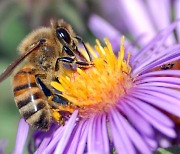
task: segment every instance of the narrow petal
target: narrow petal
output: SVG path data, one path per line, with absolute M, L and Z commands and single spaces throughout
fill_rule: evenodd
M 91 117 L 89 125 L 89 130 L 88 134 L 87 145 L 88 151 L 89 153 L 93 151 L 90 150 L 94 148 L 93 146 L 93 142 L 95 142 L 95 139 L 93 134 L 95 130 L 94 126 L 96 125 L 96 116 L 92 116 L 94 117 Z
M 119 43 L 120 43 L 119 41 L 121 37 L 121 36 L 120 32 L 111 25 L 106 21 L 99 16 L 95 15 L 92 15 L 89 20 L 89 26 L 91 30 L 94 34 L 96 36 L 102 40 L 106 37 L 108 37 L 110 41 L 111 43 L 112 41 L 112 45 L 114 49 L 114 50 L 118 50 L 119 48 Z
M 56 151 L 55 149 L 55 154 L 63 153 L 64 149 L 65 149 L 66 145 L 68 142 L 70 136 L 75 125 L 76 120 L 78 113 L 77 109 L 76 112 L 75 110 L 71 117 L 67 123 L 65 127 L 66 127 L 62 137 L 60 141 L 57 146 Z
M 160 98 L 156 96 L 152 95 L 148 93 L 147 94 L 142 92 L 130 92 L 132 93 L 128 95 L 132 95 L 130 96 L 140 99 L 143 101 L 144 101 L 157 107 L 174 115 L 178 117 L 180 117 L 179 106 L 179 104 L 174 104 L 175 103 L 177 102 L 173 102 L 173 104 L 172 103 L 166 100 L 167 99 Z
M 6 148 L 8 145 L 8 141 L 5 139 L 0 139 L 0 154 L 4 154 L 4 152 Z
M 163 98 L 170 101 L 171 102 L 175 102 L 172 104 L 180 104 L 180 91 L 178 90 L 171 89 L 162 87 L 155 87 L 151 86 L 147 87 L 148 86 L 139 85 L 137 89 L 138 90 L 142 91 L 146 93 L 151 94 L 158 97 Z M 180 87 L 180 84 L 179 85 Z
M 122 126 L 126 131 L 127 134 L 129 138 L 135 146 L 141 153 L 150 154 L 151 154 L 151 152 L 147 145 L 146 144 L 143 139 L 140 135 L 129 123 L 120 113 L 118 117 L 119 118 L 119 122 L 120 121 Z
M 168 136 L 173 138 L 176 137 L 176 134 L 173 128 L 170 128 L 161 124 L 155 119 L 152 117 L 153 116 L 146 113 L 136 105 L 133 103 L 129 101 L 126 103 L 130 106 L 135 110 L 142 116 L 157 129 L 162 133 Z
M 77 125 L 77 129 L 74 129 L 72 135 L 71 133 L 71 138 L 69 139 L 71 143 L 68 144 L 64 153 L 76 153 L 77 147 L 79 143 L 79 139 L 81 134 L 82 129 L 83 130 L 85 123 L 85 121 L 81 121 L 83 122 L 79 122 Z
M 87 139 L 89 128 L 89 122 L 90 124 L 89 120 L 87 121 L 86 121 L 82 131 L 81 132 L 80 139 L 79 137 L 79 142 L 77 146 L 77 150 L 76 153 L 79 154 L 83 154 L 86 148 L 87 144 L 85 143 L 87 143 Z
M 100 114 L 101 115 L 96 115 L 95 117 L 90 120 L 92 120 L 91 124 L 89 128 L 88 139 L 88 153 L 97 153 L 102 154 L 107 153 L 109 152 L 105 152 L 103 137 L 102 132 L 102 115 Z M 106 135 L 107 137 L 107 134 Z
M 107 121 L 106 116 L 107 115 L 103 115 L 102 118 L 102 134 L 104 145 L 104 149 L 105 153 L 109 153 L 110 149 L 109 146 L 110 148 L 109 142 L 108 133 L 106 121 Z
M 163 75 L 167 76 L 171 76 L 173 73 L 173 76 L 180 76 L 180 71 L 178 70 L 160 70 L 162 71 L 158 71 L 150 72 L 140 75 L 136 78 L 136 81 L 141 80 L 146 77 L 152 77 L 161 75 L 165 76 Z
M 113 121 L 114 119 L 114 123 L 116 126 L 117 130 L 118 130 L 121 137 L 121 139 L 123 143 L 125 150 L 126 148 L 126 153 L 134 154 L 136 153 L 134 148 L 130 140 L 129 139 L 127 134 L 126 133 L 126 129 L 124 128 L 123 127 L 121 123 L 120 118 L 119 118 L 121 113 L 119 113 L 116 109 L 112 109 L 111 113 L 112 115 Z
M 155 151 L 156 150 L 158 146 L 158 142 L 156 138 L 155 137 L 153 138 L 147 137 L 149 136 L 143 136 L 142 134 L 142 137 L 145 141 L 150 149 L 153 151 Z
M 44 149 L 46 149 L 46 148 L 52 139 L 54 134 L 57 129 L 57 125 L 56 124 L 52 124 L 50 130 L 47 132 L 38 132 L 42 134 L 41 136 L 39 135 L 38 137 L 35 137 L 37 141 L 37 138 L 39 138 L 41 141 L 40 145 L 38 144 L 37 146 L 39 147 L 35 153 L 35 154 L 39 154 L 43 153 Z
M 180 19 L 180 1 L 179 0 L 175 0 L 174 2 L 175 16 L 176 19 Z M 178 24 L 177 29 L 178 42 L 180 42 L 180 24 Z
M 57 146 L 59 139 L 60 141 L 62 137 L 64 132 L 64 127 L 59 127 L 56 131 L 52 138 L 51 142 L 49 144 L 44 150 L 43 152 L 46 153 L 52 153 L 52 152 L 55 148 Z
M 175 84 L 179 85 L 180 83 L 180 78 L 172 77 L 148 77 L 141 80 L 137 81 L 136 82 L 137 86 L 138 85 L 146 83 L 156 82 L 160 82 L 165 83 Z
M 155 53 L 161 48 L 165 41 L 175 28 L 179 22 L 179 20 L 177 20 L 174 22 L 169 26 L 160 32 L 159 33 L 159 34 L 154 37 L 151 41 L 138 52 L 137 55 L 134 56 L 132 60 L 133 67 L 135 67 L 141 63 L 141 59 L 144 59 L 144 54 L 145 56 L 148 52 L 149 53 L 149 57 L 151 57 L 152 53 L 152 48 L 153 49 L 153 53 Z M 148 51 L 150 51 L 151 49 L 151 52 Z
M 139 65 L 137 65 L 134 67 L 133 74 L 141 74 L 149 71 L 156 67 L 161 66 L 164 64 L 171 63 L 169 62 L 175 61 L 180 59 L 180 52 L 179 54 L 180 49 L 180 45 L 175 45 L 177 46 L 173 46 L 165 50 L 163 50 L 163 52 L 158 53 L 160 54 L 155 54 L 153 58 L 150 58 L 149 56 L 149 60 L 145 60 L 147 61 L 143 63 L 144 62 L 139 63 Z
M 180 85 L 172 83 L 158 82 L 159 81 L 155 82 L 157 81 L 154 82 L 142 83 L 139 85 L 137 86 L 142 86 L 140 85 L 147 87 L 149 86 L 150 88 L 150 86 L 156 88 L 156 87 L 160 87 L 173 88 L 179 88 L 180 86 Z
M 153 1 L 146 1 L 148 7 L 150 11 L 150 15 L 153 17 L 151 18 L 155 25 L 157 29 L 157 31 L 160 31 L 161 30 L 170 24 L 171 20 L 171 5 L 169 0 L 161 0 L 155 1 L 151 0 Z M 173 34 L 172 34 L 170 38 L 169 38 L 167 43 L 169 44 L 173 44 L 175 41 Z M 157 11 L 158 9 L 158 13 L 157 15 Z M 159 20 L 160 19 L 162 20 Z
M 148 115 L 149 115 L 155 120 L 161 124 L 166 126 L 169 127 L 174 127 L 174 123 L 173 122 L 170 118 L 166 116 L 161 112 L 152 106 L 148 104 L 147 103 L 140 100 L 141 99 L 132 98 L 128 98 L 131 102 L 132 103 L 134 104 L 140 109 Z
M 119 131 L 116 127 L 115 123 L 112 118 L 112 115 L 110 114 L 109 113 L 108 118 L 110 125 L 110 130 L 112 131 L 110 131 L 112 135 L 112 141 L 115 147 L 115 149 L 117 153 L 121 153 L 126 154 L 127 152 L 122 141 L 121 137 L 119 133 Z
M 118 106 L 127 117 L 137 130 L 146 136 L 153 137 L 154 135 L 154 131 L 151 125 L 140 115 L 133 110 L 134 109 L 128 108 L 125 104 L 124 106 L 124 101 L 122 104 L 121 102 Z M 137 120 L 138 118 L 138 122 L 137 124 Z M 138 124 L 141 123 L 141 125 Z
M 154 37 L 155 33 L 155 29 L 154 29 L 153 25 L 149 19 L 149 17 L 145 9 L 145 7 L 143 1 L 139 0 L 140 1 L 123 0 L 119 0 L 117 4 L 119 4 L 119 6 L 123 13 L 124 18 L 125 18 L 124 22 L 125 22 L 130 31 L 130 32 L 134 37 L 135 38 L 139 37 L 139 35 L 144 35 L 144 38 L 139 41 L 140 45 L 144 45 L 150 40 Z M 139 22 L 140 21 L 142 22 Z
M 16 142 L 15 147 L 13 154 L 23 154 L 24 152 L 24 148 L 27 138 L 29 130 L 29 126 L 25 121 L 24 119 L 20 119 L 19 126 L 18 125 L 18 130 L 16 138 Z

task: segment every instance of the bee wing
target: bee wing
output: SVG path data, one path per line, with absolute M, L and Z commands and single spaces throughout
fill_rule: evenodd
M 47 40 L 44 39 L 42 39 L 38 41 L 33 47 L 29 49 L 30 50 L 26 52 L 10 64 L 7 68 L 0 76 L 0 82 L 1 82 L 8 77 L 19 64 L 30 54 L 38 48 Z

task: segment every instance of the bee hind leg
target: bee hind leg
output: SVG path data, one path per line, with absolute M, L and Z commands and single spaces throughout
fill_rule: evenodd
M 65 110 L 65 106 L 66 108 L 69 104 L 69 101 L 62 96 L 60 95 L 55 94 L 51 97 L 51 100 L 50 104 L 53 109 L 52 110 L 52 116 L 55 121 L 60 125 L 64 125 L 67 118 L 65 117 L 68 116 L 64 113 L 67 113 L 59 108 L 64 108 Z
M 43 82 L 40 78 L 40 77 L 44 75 L 41 75 L 37 74 L 36 76 L 35 74 L 36 81 L 38 85 L 45 95 L 47 97 L 51 96 L 52 94 L 52 92 L 50 90 Z
M 49 103 L 47 104 L 49 104 L 51 108 L 52 114 L 53 119 L 60 125 L 64 125 L 65 123 L 65 118 L 61 112 L 60 108 L 58 107 L 62 106 L 66 106 L 64 107 L 68 106 L 69 101 L 62 96 L 61 95 L 53 94 L 43 82 L 42 80 L 41 82 L 40 75 L 35 75 L 36 81 L 40 88 L 43 92 L 47 98 Z

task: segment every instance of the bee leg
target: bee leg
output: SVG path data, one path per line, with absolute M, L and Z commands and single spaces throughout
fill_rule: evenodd
M 58 71 L 59 69 L 59 63 L 60 61 L 64 63 L 72 65 L 73 63 L 74 65 L 75 59 L 74 58 L 68 57 L 60 57 L 58 58 L 57 59 L 55 65 L 55 71 Z
M 54 94 L 52 97 L 52 101 L 57 103 L 61 105 L 68 105 L 68 103 L 69 101 L 62 96 L 60 95 Z
M 84 68 L 88 68 L 94 65 L 93 64 L 93 63 L 86 62 L 80 61 L 76 61 L 75 63 L 79 66 L 77 67 Z
M 82 43 L 88 55 L 90 61 L 92 61 L 92 59 L 90 53 L 90 52 L 86 46 L 86 45 L 83 40 L 80 36 L 76 36 L 75 38 Z
M 61 115 L 59 107 L 60 103 L 62 105 L 66 105 L 68 104 L 68 100 L 59 95 L 53 94 L 41 80 L 39 76 L 42 76 L 40 75 L 35 75 L 35 76 L 37 83 L 42 90 L 46 97 L 48 97 L 48 100 L 51 101 L 49 104 L 52 108 L 52 116 L 56 122 L 60 125 L 64 125 L 65 124 L 65 120 L 63 116 Z
M 53 109 L 52 112 L 52 116 L 55 121 L 60 125 L 64 125 L 63 126 L 65 125 L 65 120 L 63 116 L 59 113 L 59 109 Z
M 60 109 L 60 105 L 62 107 L 67 107 L 67 106 L 69 103 L 69 101 L 62 96 L 61 95 L 53 94 L 51 97 L 52 102 L 48 104 L 50 104 L 52 108 L 52 116 L 55 121 L 60 125 L 64 125 L 65 123 L 65 115 L 61 113 L 64 112 Z
M 35 75 L 36 81 L 40 88 L 44 93 L 47 97 L 51 97 L 51 99 L 52 101 L 58 103 L 56 104 L 64 105 L 68 105 L 68 103 L 69 101 L 62 96 L 61 95 L 53 94 L 50 90 L 41 80 L 39 76 L 40 75 Z M 57 105 L 53 107 L 57 108 L 59 106 Z
M 68 56 L 74 59 L 75 59 L 75 54 L 74 53 L 68 46 L 64 45 L 63 47 L 63 51 L 65 51 Z
M 68 57 L 61 57 L 56 60 L 58 61 L 62 61 L 64 63 L 69 63 L 71 65 L 76 64 L 79 66 L 77 67 L 86 68 L 93 66 L 93 64 L 88 62 L 78 61 L 75 60 L 75 59 Z
M 52 95 L 52 93 L 48 87 L 44 84 L 40 78 L 41 75 L 37 74 L 36 76 L 35 74 L 36 81 L 38 85 L 45 95 L 47 97 L 48 97 Z

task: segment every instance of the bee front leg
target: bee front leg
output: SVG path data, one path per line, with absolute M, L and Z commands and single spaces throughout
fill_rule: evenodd
M 59 69 L 59 63 L 60 61 L 64 63 L 69 64 L 72 66 L 74 65 L 72 64 L 76 64 L 78 67 L 85 68 L 91 67 L 93 64 L 92 62 L 84 61 L 78 61 L 74 53 L 68 46 L 64 45 L 63 47 L 63 51 L 65 51 L 65 53 L 69 56 L 61 57 L 57 58 L 55 65 L 55 71 L 58 71 Z

